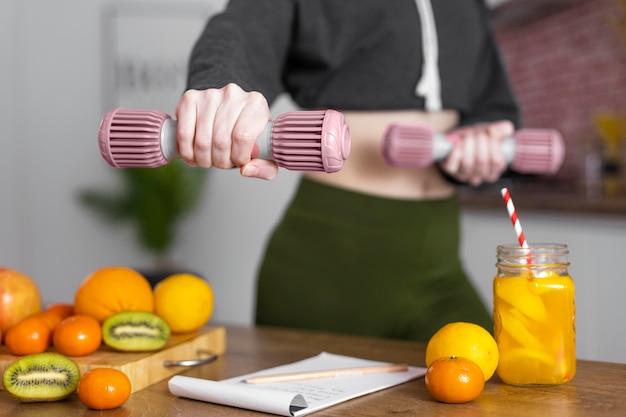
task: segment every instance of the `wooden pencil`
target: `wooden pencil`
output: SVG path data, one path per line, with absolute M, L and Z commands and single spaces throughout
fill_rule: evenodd
M 244 380 L 245 383 L 252 384 L 260 384 L 286 382 L 339 377 L 382 373 L 399 372 L 408 371 L 409 368 L 407 364 L 388 364 L 376 366 L 348 368 L 313 371 L 281 374 L 267 375 L 261 375 L 248 378 Z

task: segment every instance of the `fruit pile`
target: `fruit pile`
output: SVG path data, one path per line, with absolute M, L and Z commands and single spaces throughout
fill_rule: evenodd
M 139 352 L 159 350 L 166 345 L 172 333 L 184 333 L 197 331 L 210 320 L 213 310 L 213 292 L 208 283 L 199 277 L 188 274 L 177 274 L 167 277 L 153 288 L 144 276 L 130 268 L 115 266 L 98 269 L 86 277 L 76 291 L 73 304 L 53 304 L 42 309 L 41 295 L 37 286 L 28 276 L 12 269 L 0 267 L 0 336 L 8 352 L 21 357 L 7 367 L 2 376 L 5 389 L 23 402 L 53 401 L 65 398 L 77 391 L 78 397 L 87 407 L 100 410 L 118 407 L 131 396 L 131 382 L 122 371 L 109 368 L 95 368 L 81 374 L 72 357 L 86 356 L 97 351 L 102 344 L 121 352 Z
M 436 400 L 446 403 L 463 403 L 473 401 L 482 393 L 486 381 L 492 377 L 498 365 L 499 357 L 498 347 L 495 340 L 491 334 L 481 326 L 472 323 L 462 322 L 454 322 L 445 325 L 432 336 L 426 347 L 426 364 L 428 368 L 425 377 L 425 384 L 428 391 Z

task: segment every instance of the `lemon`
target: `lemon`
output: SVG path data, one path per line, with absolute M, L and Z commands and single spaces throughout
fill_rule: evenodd
M 507 285 L 501 285 L 497 286 L 495 293 L 497 297 L 499 297 L 520 311 L 529 318 L 537 322 L 545 322 L 548 315 L 543 301 L 541 297 L 531 290 L 535 280 L 529 280 L 525 278 L 512 277 L 507 279 Z
M 499 358 L 498 347 L 494 338 L 487 330 L 476 324 L 465 322 L 453 322 L 445 325 L 438 330 L 431 338 L 428 342 L 426 349 L 426 365 L 429 366 L 438 359 L 444 357 L 460 357 L 468 359 L 476 363 L 481 369 L 486 381 L 492 377 L 497 367 Z
M 543 346 L 537 337 L 528 330 L 534 328 L 533 323 L 517 309 L 512 308 L 507 311 L 504 310 L 500 311 L 501 324 L 503 333 L 506 333 L 522 346 L 533 349 L 539 349 Z
M 562 374 L 559 374 L 556 361 L 557 359 L 542 351 L 528 348 L 516 348 L 507 351 L 501 358 L 498 370 L 499 377 L 508 383 L 516 384 L 522 381 L 534 383 L 540 379 L 551 376 L 556 384 L 568 379 L 566 362 L 562 362 Z M 515 379 L 506 376 L 515 375 Z
M 211 318 L 213 311 L 213 292 L 211 287 L 206 281 L 199 277 L 188 273 L 182 273 L 169 276 L 157 284 L 154 289 L 155 313 L 167 322 L 172 332 L 177 333 L 193 332 L 205 325 Z

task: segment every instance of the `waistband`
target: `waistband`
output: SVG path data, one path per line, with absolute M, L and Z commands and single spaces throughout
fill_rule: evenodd
M 457 221 L 459 210 L 459 200 L 456 194 L 450 197 L 438 199 L 410 200 L 381 197 L 336 187 L 315 181 L 303 176 L 292 202 L 290 209 L 312 216 L 330 218 L 341 222 L 345 225 L 351 224 L 361 227 L 370 223 L 376 225 L 383 224 L 388 228 L 402 228 L 421 227 L 426 223 Z

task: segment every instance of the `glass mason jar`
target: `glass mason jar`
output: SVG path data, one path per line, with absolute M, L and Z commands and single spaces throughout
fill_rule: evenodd
M 524 249 L 517 245 L 501 245 L 497 247 L 497 273 L 493 284 L 494 306 L 494 334 L 498 345 L 500 357 L 497 373 L 501 380 L 511 385 L 554 385 L 566 382 L 573 378 L 576 372 L 575 331 L 575 299 L 574 282 L 568 272 L 568 247 L 564 244 L 536 244 Z

